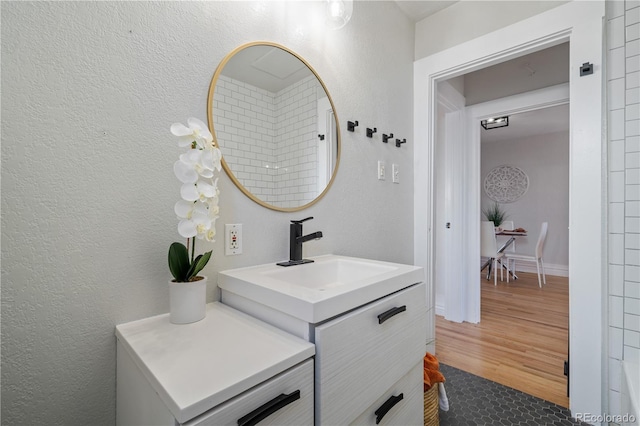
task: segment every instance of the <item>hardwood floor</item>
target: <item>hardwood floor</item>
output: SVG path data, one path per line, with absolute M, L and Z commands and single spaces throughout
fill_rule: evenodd
M 547 276 L 547 285 L 539 289 L 536 274 L 520 272 L 518 281 L 508 283 L 499 281 L 496 287 L 483 276 L 481 280 L 481 322 L 477 324 L 449 322 L 440 316 L 436 316 L 436 355 L 440 362 L 566 407 L 570 404 L 566 395 L 567 379 L 563 374 L 564 362 L 568 357 L 568 281 L 566 277 Z

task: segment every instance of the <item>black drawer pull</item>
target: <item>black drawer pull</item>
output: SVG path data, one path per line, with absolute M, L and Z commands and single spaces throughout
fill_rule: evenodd
M 381 324 L 392 317 L 402 312 L 406 311 L 406 305 L 404 305 L 399 307 L 395 307 L 383 313 L 378 315 L 378 320 L 379 324 Z
M 376 424 L 379 424 L 382 419 L 387 413 L 389 411 L 399 402 L 403 399 L 403 393 L 401 393 L 397 396 L 391 396 L 379 409 L 375 411 L 376 419 Z
M 237 421 L 238 426 L 251 426 L 255 425 L 272 414 L 289 404 L 299 399 L 300 399 L 300 390 L 296 390 L 290 394 L 282 394 L 268 402 L 239 419 Z

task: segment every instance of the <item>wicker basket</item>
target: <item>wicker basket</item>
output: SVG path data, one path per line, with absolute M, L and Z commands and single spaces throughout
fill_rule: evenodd
M 431 388 L 424 393 L 424 426 L 439 426 L 439 408 L 438 389 L 438 385 L 436 382 Z

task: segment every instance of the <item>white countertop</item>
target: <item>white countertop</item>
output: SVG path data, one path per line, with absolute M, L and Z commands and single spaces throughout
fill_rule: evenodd
M 222 304 L 215 302 L 207 305 L 207 316 L 199 322 L 178 326 L 169 322 L 169 313 L 116 326 L 116 336 L 179 423 L 184 422 L 307 359 L 315 354 L 314 345 Z
M 218 285 L 221 290 L 238 295 L 309 323 L 315 324 L 425 280 L 423 267 L 337 255 L 325 255 L 310 258 L 315 262 L 287 267 L 279 266 L 273 263 L 222 271 L 218 273 Z M 355 271 L 346 274 L 340 279 L 344 264 Z

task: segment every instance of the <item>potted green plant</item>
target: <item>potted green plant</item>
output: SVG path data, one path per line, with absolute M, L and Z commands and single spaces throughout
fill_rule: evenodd
M 499 203 L 495 202 L 493 204 L 486 208 L 482 210 L 483 213 L 487 220 L 493 222 L 495 227 L 499 227 L 502 223 L 507 217 L 506 211 L 502 209 Z
M 207 277 L 198 275 L 210 260 L 212 251 L 195 256 L 195 244 L 197 239 L 213 242 L 216 233 L 215 226 L 219 211 L 219 191 L 217 187 L 217 179 L 214 180 L 214 171 L 221 172 L 221 152 L 213 143 L 213 137 L 203 122 L 194 118 L 188 118 L 188 126 L 175 122 L 171 127 L 171 133 L 179 138 L 178 145 L 187 149 L 174 164 L 174 174 L 183 183 L 180 191 L 181 199 L 174 205 L 174 210 L 179 220 L 178 231 L 181 236 L 187 239 L 187 245 L 177 242 L 171 243 L 168 254 L 169 269 L 173 277 L 169 282 L 170 294 L 170 322 L 177 324 L 191 323 L 201 320 L 206 315 L 206 293 Z

